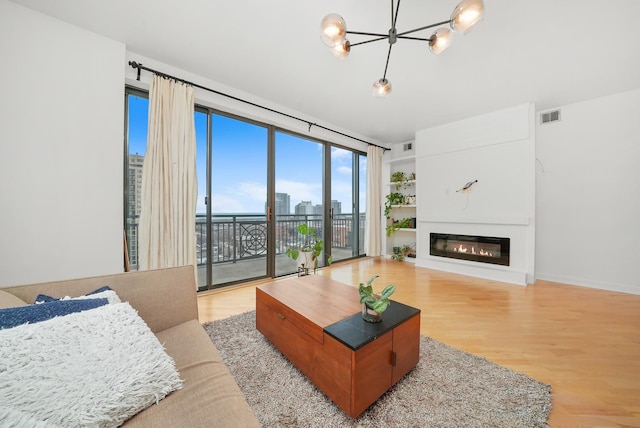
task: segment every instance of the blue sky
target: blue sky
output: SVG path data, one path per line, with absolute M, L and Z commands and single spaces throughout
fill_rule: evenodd
M 268 129 L 257 125 L 219 115 L 213 115 L 212 181 L 212 209 L 214 213 L 264 213 L 267 187 L 267 145 Z M 282 132 L 276 132 L 276 192 L 290 194 L 291 213 L 298 202 L 311 200 L 314 205 L 322 203 L 322 144 Z M 351 212 L 352 201 L 351 190 L 352 152 L 332 147 L 331 161 L 332 181 L 331 187 L 332 199 L 342 202 L 342 213 Z M 148 121 L 148 100 L 130 95 L 129 100 L 129 153 L 145 155 Z M 206 146 L 207 114 L 196 112 L 195 118 L 198 185 L 197 213 L 206 213 L 204 198 L 206 192 Z M 361 204 L 364 202 L 366 163 L 364 155 L 360 161 Z M 359 209 L 364 212 L 365 206 Z

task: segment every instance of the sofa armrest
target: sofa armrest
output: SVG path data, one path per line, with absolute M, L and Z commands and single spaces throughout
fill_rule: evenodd
M 3 290 L 12 294 L 29 303 L 33 303 L 38 294 L 43 293 L 55 297 L 62 297 L 67 296 L 76 297 L 93 291 L 103 286 L 108 286 L 116 292 L 122 301 L 128 301 L 145 321 L 151 330 L 155 333 L 193 319 L 198 319 L 198 313 L 194 266 L 183 266 L 172 268 L 133 272 L 28 285 L 4 288 Z

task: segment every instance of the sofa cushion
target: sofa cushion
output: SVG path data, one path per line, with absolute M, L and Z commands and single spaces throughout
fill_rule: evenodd
M 97 426 L 104 427 L 116 427 L 141 410 L 159 401 L 172 391 L 181 387 L 182 383 L 173 361 L 166 353 L 156 337 L 128 303 L 119 303 L 55 318 L 35 324 L 27 324 L 0 331 L 0 417 L 13 418 L 26 414 L 37 420 L 63 427 Z M 0 420 L 0 426 L 16 426 L 16 419 Z M 58 305 L 68 302 L 53 302 L 33 306 Z
M 14 295 L 5 291 L 0 290 L 0 309 L 12 307 L 24 306 L 28 305 L 28 303 Z
M 157 426 L 158 421 L 162 421 L 162 426 L 176 426 L 193 427 L 197 426 L 234 427 L 256 427 L 260 426 L 242 393 L 207 334 L 197 320 L 191 320 L 155 334 L 174 361 L 184 383 L 182 389 L 174 392 L 157 404 L 146 409 L 125 423 L 128 428 Z
M 96 308 L 108 304 L 108 299 L 86 299 L 82 300 L 52 301 L 52 302 L 0 309 L 0 330 L 10 328 L 29 323 L 39 323 L 53 318 Z
M 92 292 L 78 297 L 74 297 L 66 296 L 60 298 L 56 298 L 45 294 L 39 294 L 36 298 L 34 303 L 42 303 L 55 301 L 68 300 L 79 300 L 88 299 L 105 298 L 109 300 L 109 304 L 121 303 L 121 301 L 115 291 L 114 291 L 107 286 L 104 286 Z

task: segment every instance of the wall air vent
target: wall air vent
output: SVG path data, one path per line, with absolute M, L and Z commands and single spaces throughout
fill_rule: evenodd
M 545 124 L 557 121 L 561 120 L 560 119 L 560 110 L 555 110 L 546 112 L 540 114 L 540 122 L 541 124 Z
M 404 143 L 403 146 L 403 151 L 408 151 L 412 150 L 412 144 L 411 142 L 409 143 Z

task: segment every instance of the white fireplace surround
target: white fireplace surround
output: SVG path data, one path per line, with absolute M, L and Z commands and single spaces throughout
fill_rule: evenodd
M 417 216 L 418 220 L 416 265 L 446 271 L 522 285 L 534 282 L 535 229 L 535 109 L 533 104 L 525 104 L 508 109 L 416 132 Z M 429 256 L 430 233 L 444 233 L 466 235 L 496 236 L 511 238 L 510 266 L 495 265 L 472 261 Z M 466 190 L 462 189 L 467 182 L 479 180 Z

